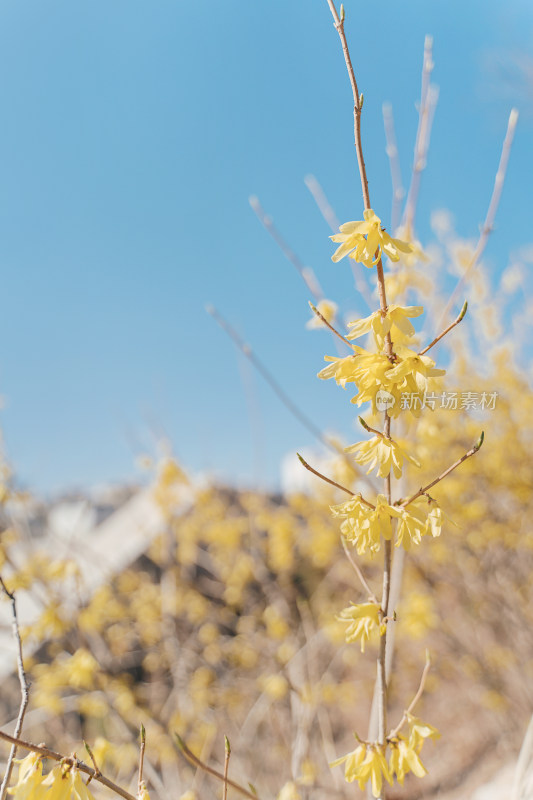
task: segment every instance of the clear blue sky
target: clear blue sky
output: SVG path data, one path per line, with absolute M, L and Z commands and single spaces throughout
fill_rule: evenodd
M 254 440 L 261 454 L 263 480 L 274 481 L 280 459 L 287 451 L 312 444 L 309 436 L 248 367 L 203 309 L 212 301 L 246 337 L 286 390 L 321 427 L 347 426 L 352 409 L 315 378 L 330 340 L 305 330 L 308 295 L 300 279 L 263 230 L 248 205 L 249 194 L 257 194 L 301 258 L 315 269 L 327 293 L 350 307 L 348 270 L 332 264 L 329 232 L 302 180 L 308 172 L 317 175 L 341 219 L 360 218 L 362 208 L 353 152 L 350 94 L 338 41 L 325 0 L 209 0 L 187 3 L 182 0 L 6 0 L 0 7 L 0 259 L 3 322 L 0 343 L 0 391 L 6 400 L 2 420 L 8 454 L 23 485 L 44 492 L 136 477 L 134 458 L 153 444 L 152 434 L 166 433 L 186 467 L 211 470 L 227 480 L 243 482 L 254 478 Z M 497 267 L 506 265 L 509 249 L 532 240 L 533 88 L 519 73 L 532 64 L 533 16 L 531 1 L 395 0 L 367 3 L 346 0 L 347 29 L 360 86 L 365 95 L 364 142 L 374 207 L 390 211 L 390 183 L 381 116 L 382 101 L 392 101 L 405 180 L 411 163 L 424 34 L 434 35 L 434 82 L 441 86 L 429 164 L 423 180 L 418 229 L 423 241 L 432 209 L 452 208 L 462 235 L 475 235 L 486 211 L 510 107 L 517 104 L 521 115 L 498 221 L 486 255 Z M 255 433 L 251 437 L 249 392 Z

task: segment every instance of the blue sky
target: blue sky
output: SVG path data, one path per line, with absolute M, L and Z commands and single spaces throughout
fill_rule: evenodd
M 157 436 L 167 435 L 184 465 L 235 482 L 275 482 L 280 460 L 286 452 L 312 444 L 309 435 L 286 411 L 205 312 L 205 304 L 212 301 L 252 345 L 294 400 L 322 427 L 346 429 L 354 412 L 344 398 L 332 406 L 333 393 L 315 378 L 330 340 L 305 330 L 308 295 L 297 274 L 265 233 L 249 207 L 248 196 L 255 193 L 304 262 L 314 268 L 327 294 L 349 306 L 353 288 L 347 270 L 332 264 L 329 231 L 302 180 L 310 172 L 321 182 L 340 219 L 360 218 L 362 207 L 353 151 L 350 94 L 339 44 L 325 0 L 203 0 L 202 4 L 175 0 L 5 1 L 0 8 L 0 260 L 4 334 L 0 342 L 0 389 L 5 401 L 2 422 L 8 455 L 21 483 L 43 493 L 137 478 L 134 457 L 151 449 Z M 411 162 L 424 35 L 434 35 L 434 82 L 441 87 L 428 166 L 423 178 L 417 233 L 427 238 L 431 210 L 444 207 L 453 210 L 460 235 L 475 236 L 486 211 L 511 105 L 517 105 L 521 114 L 500 211 L 487 254 L 496 271 L 506 265 L 510 250 L 531 241 L 533 152 L 532 87 L 519 74 L 532 57 L 533 11 L 529 0 L 505 3 L 449 0 L 365 3 L 346 0 L 347 30 L 360 87 L 365 96 L 364 144 L 374 206 L 386 220 L 390 212 L 390 181 L 381 114 L 382 102 L 392 101 L 405 182 Z

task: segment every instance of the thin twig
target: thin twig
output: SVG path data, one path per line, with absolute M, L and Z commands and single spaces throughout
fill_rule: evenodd
M 405 195 L 405 190 L 403 186 L 400 163 L 394 125 L 394 121 L 392 107 L 389 103 L 385 103 L 382 108 L 385 134 L 386 140 L 386 153 L 389 159 L 392 184 L 393 196 L 391 215 L 391 228 L 393 232 L 397 229 L 400 219 L 402 202 Z
M 12 622 L 13 636 L 15 640 L 17 648 L 17 663 L 18 675 L 21 692 L 21 702 L 14 730 L 14 736 L 18 738 L 22 730 L 23 723 L 29 699 L 29 686 L 24 668 L 22 646 L 18 621 L 16 601 L 15 594 L 8 590 L 2 578 L 0 576 L 0 584 L 2 589 L 6 596 L 10 599 L 12 607 Z M 11 776 L 13 768 L 14 760 L 17 750 L 17 746 L 13 743 L 8 758 L 5 772 L 0 789 L 0 800 L 4 800 Z
M 335 328 L 309 300 L 309 305 L 314 314 L 320 319 L 323 324 L 331 330 L 334 335 L 335 335 L 352 350 L 354 349 L 350 341 L 339 332 Z
M 125 799 L 126 800 L 137 800 L 137 798 L 124 789 L 89 766 L 75 757 L 67 757 L 44 746 L 34 744 L 0 731 L 0 739 L 19 747 L 37 753 L 46 758 L 57 761 L 64 761 L 72 764 L 75 768 L 91 777 Z
M 368 595 L 369 601 L 378 605 L 378 601 L 375 595 L 372 591 L 356 561 L 353 559 L 346 542 L 345 538 L 341 534 L 341 540 L 345 554 L 347 558 Z
M 205 309 L 234 343 L 243 355 L 250 361 L 265 380 L 285 407 L 312 435 L 334 454 L 341 456 L 347 465 L 353 470 L 353 466 L 341 446 L 327 438 L 322 432 L 299 408 L 290 398 L 251 348 L 240 336 L 214 306 L 208 305 Z M 366 475 L 356 473 L 374 492 L 374 487 Z
M 221 773 L 205 764 L 196 756 L 192 753 L 178 734 L 175 734 L 179 749 L 182 754 L 190 764 L 204 771 L 223 782 L 225 781 L 224 774 Z M 232 780 L 228 778 L 226 780 L 228 786 L 230 786 L 251 800 L 258 800 L 258 795 L 249 791 Z
M 456 326 L 462 321 L 466 313 L 468 305 L 466 300 L 457 318 L 439 335 L 428 345 L 422 350 L 417 354 L 420 356 L 424 355 L 448 333 Z
M 445 324 L 451 309 L 469 277 L 480 260 L 488 241 L 489 236 L 493 229 L 496 215 L 503 188 L 514 135 L 518 119 L 518 110 L 513 108 L 510 113 L 506 134 L 502 147 L 500 161 L 496 175 L 492 194 L 484 224 L 483 224 L 478 242 L 469 265 L 455 287 L 447 303 L 439 321 L 438 328 Z
M 84 741 L 84 745 L 91 759 L 95 771 L 95 775 L 101 775 L 101 772 L 97 764 L 92 750 L 88 743 Z M 89 776 L 85 785 L 89 785 L 94 776 Z
M 413 233 L 414 221 L 419 193 L 422 173 L 426 165 L 432 124 L 438 97 L 438 89 L 430 83 L 433 66 L 432 50 L 433 40 L 431 36 L 425 36 L 421 91 L 418 126 L 415 144 L 413 166 L 403 219 L 403 224 L 411 237 Z
M 423 693 L 428 673 L 431 666 L 431 663 L 428 650 L 426 652 L 426 660 L 418 689 L 414 697 L 409 706 L 404 713 L 400 722 L 389 734 L 387 738 L 390 740 L 396 737 L 399 732 L 407 720 L 409 714 L 411 714 Z
M 223 777 L 224 781 L 223 792 L 223 800 L 227 800 L 228 782 L 228 777 L 229 763 L 231 752 L 231 748 L 229 740 L 225 734 L 224 738 L 225 744 L 224 774 Z
M 432 487 L 441 481 L 446 477 L 466 460 L 476 454 L 482 446 L 484 439 L 484 432 L 482 432 L 476 445 L 465 454 L 430 483 L 419 490 L 405 501 L 401 501 L 397 503 L 400 507 L 405 508 L 419 497 L 426 494 Z
M 225 320 L 217 309 L 210 305 L 205 308 L 207 312 L 232 340 L 238 348 L 251 362 L 266 381 L 274 392 L 285 406 L 301 423 L 316 438 L 328 447 L 338 453 L 341 451 L 325 438 L 319 428 L 304 414 L 288 396 L 283 389 L 256 355 L 250 346 L 244 341 L 230 324 Z
M 141 724 L 140 733 L 140 746 L 139 757 L 138 780 L 138 792 L 140 798 L 143 787 L 143 778 L 144 758 L 146 742 L 146 734 L 145 730 L 144 725 Z
M 284 239 L 273 223 L 272 218 L 265 212 L 256 196 L 249 196 L 249 204 L 260 221 L 282 251 L 285 256 L 296 269 L 305 283 L 307 287 L 317 302 L 323 299 L 324 295 L 313 270 L 305 265 Z
M 362 503 L 370 508 L 375 509 L 375 506 L 370 502 L 363 498 L 361 494 L 353 492 L 349 489 L 329 478 L 324 475 L 309 465 L 299 453 L 296 454 L 299 460 L 304 467 L 313 474 L 325 482 L 345 492 L 354 497 L 358 496 Z

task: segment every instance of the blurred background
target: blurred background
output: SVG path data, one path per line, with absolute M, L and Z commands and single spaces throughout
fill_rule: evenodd
M 303 180 L 314 174 L 340 221 L 361 218 L 362 206 L 354 156 L 350 90 L 336 34 L 325 2 L 150 2 L 37 3 L 3 3 L 0 12 L 0 160 L 0 256 L 5 334 L 0 352 L 0 380 L 6 449 L 21 484 L 43 493 L 140 480 L 134 460 L 162 438 L 170 439 L 180 459 L 190 470 L 207 472 L 233 484 L 277 487 L 283 456 L 313 442 L 205 312 L 205 303 L 213 303 L 253 348 L 295 402 L 321 428 L 351 431 L 353 413 L 339 393 L 315 381 L 326 348 L 324 335 L 307 333 L 309 290 L 255 217 L 247 199 L 254 194 L 303 263 L 313 268 L 327 296 L 353 315 L 367 312 L 347 267 L 331 264 L 330 231 Z M 387 226 L 391 224 L 391 184 L 382 117 L 382 103 L 391 102 L 404 188 L 408 186 L 412 162 L 425 34 L 434 35 L 434 82 L 440 89 L 415 228 L 423 246 L 431 238 L 431 213 L 450 209 L 458 236 L 475 240 L 487 209 L 511 105 L 521 112 L 496 226 L 485 253 L 492 288 L 511 260 L 531 262 L 531 211 L 533 63 L 531 53 L 533 14 L 529 1 L 464 3 L 384 2 L 377 6 L 346 0 L 347 28 L 360 87 L 365 97 L 363 132 L 372 201 Z
M 0 363 L 5 458 L 0 467 L 1 574 L 17 593 L 26 664 L 32 687 L 24 734 L 68 752 L 89 740 L 104 771 L 135 791 L 139 724 L 148 731 L 146 774 L 152 797 L 220 797 L 220 786 L 179 758 L 176 731 L 205 762 L 222 769 L 224 733 L 232 741 L 231 775 L 283 800 L 353 797 L 353 788 L 329 763 L 354 747 L 353 731 L 366 735 L 375 667 L 375 643 L 363 658 L 357 645 L 346 645 L 338 613 L 351 602 L 364 602 L 329 509 L 345 496 L 303 471 L 295 451 L 353 490 L 379 491 L 378 484 L 338 456 L 344 446 L 362 437 L 348 393 L 315 377 L 328 355 L 341 353 L 328 331 L 309 328 L 309 299 L 335 302 L 339 327 L 376 309 L 374 270 L 332 263 L 329 236 L 338 223 L 363 217 L 353 142 L 352 99 L 339 44 L 326 1 L 204 2 L 4 3 L 0 9 L 0 240 L 4 321 Z M 442 732 L 442 741 L 423 750 L 430 777 L 391 790 L 390 798 L 509 799 L 509 787 L 519 774 L 514 800 L 523 799 L 533 748 L 527 739 L 520 774 L 514 769 L 533 709 L 532 396 L 530 271 L 533 265 L 531 178 L 533 171 L 533 12 L 529 2 L 426 2 L 361 4 L 346 0 L 346 28 L 363 102 L 363 140 L 373 206 L 390 232 L 403 223 L 425 252 L 387 266 L 389 301 L 425 305 L 416 327 L 423 347 L 469 301 L 467 317 L 431 354 L 448 372 L 443 389 L 476 395 L 474 406 L 438 409 L 397 425 L 424 467 L 407 473 L 397 493 L 430 481 L 487 434 L 482 450 L 433 490 L 446 515 L 442 537 L 394 558 L 398 645 L 391 685 L 391 719 L 397 720 L 416 690 L 428 647 L 434 659 L 418 713 Z M 0 605 L 0 712 L 7 727 L 19 710 L 9 603 Z M 505 182 L 492 229 L 483 231 L 504 142 Z M 380 585 L 379 562 L 365 557 L 362 565 L 372 586 Z M 411 176 L 422 94 L 426 123 Z

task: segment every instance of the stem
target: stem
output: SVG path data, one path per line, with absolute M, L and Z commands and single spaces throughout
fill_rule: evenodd
M 309 305 L 314 314 L 321 320 L 323 324 L 329 328 L 334 334 L 352 349 L 354 349 L 350 341 L 337 331 L 331 323 L 329 323 L 317 308 L 309 301 Z
M 205 764 L 196 756 L 192 753 L 178 734 L 175 734 L 179 749 L 183 756 L 194 766 L 205 771 L 223 782 L 226 780 L 228 786 L 230 786 L 251 800 L 258 800 L 257 794 L 252 793 L 229 778 L 225 779 L 224 774 L 221 773 Z
M 425 348 L 418 353 L 419 356 L 423 355 L 427 352 L 436 344 L 448 333 L 456 326 L 462 321 L 466 313 L 468 306 L 467 300 L 465 302 L 460 313 L 454 322 L 452 323 Z
M 457 297 L 482 256 L 494 226 L 495 219 L 503 188 L 510 154 L 519 112 L 513 108 L 510 113 L 506 135 L 502 146 L 502 150 L 493 190 L 487 213 L 476 248 L 472 256 L 471 262 L 454 289 L 441 316 L 438 328 L 445 323 Z
M 136 797 L 83 762 L 74 757 L 66 757 L 44 746 L 34 744 L 0 731 L 0 739 L 8 742 L 15 746 L 37 753 L 46 758 L 57 761 L 65 761 L 72 764 L 78 770 L 90 776 L 92 780 L 96 780 L 126 800 L 137 800 Z
M 414 494 L 406 500 L 397 504 L 404 508 L 407 506 L 419 497 L 426 494 L 432 487 L 441 481 L 446 477 L 466 460 L 476 454 L 482 446 L 484 439 L 484 432 L 482 432 L 476 445 L 465 454 L 430 483 L 420 489 Z
M 395 738 L 407 720 L 408 715 L 411 714 L 423 693 L 427 677 L 431 664 L 428 652 L 426 650 L 426 662 L 422 674 L 418 689 L 414 697 L 409 706 L 404 713 L 399 724 L 389 734 L 387 738 L 390 739 Z
M 378 601 L 375 595 L 372 591 L 363 574 L 360 568 L 352 556 L 346 543 L 344 536 L 341 536 L 342 545 L 347 558 L 368 595 L 369 601 L 378 604 Z
M 309 471 L 325 482 L 341 490 L 354 497 L 358 496 L 363 504 L 372 509 L 376 507 L 370 502 L 363 498 L 360 493 L 356 493 L 327 477 L 309 465 L 299 453 L 295 453 L 303 466 Z
M 224 769 L 224 773 L 223 800 L 227 800 L 228 780 L 229 761 L 231 753 L 231 749 L 229 740 L 227 736 L 225 736 L 225 750 Z
M 143 779 L 144 755 L 145 753 L 146 737 L 144 725 L 141 724 L 140 735 L 141 740 L 139 756 L 138 781 L 138 793 L 140 798 L 142 789 Z
M 14 593 L 9 592 L 2 578 L 0 576 L 0 584 L 3 591 L 11 601 L 12 609 L 12 622 L 13 634 L 17 647 L 17 664 L 18 674 L 21 692 L 21 702 L 17 719 L 14 731 L 14 737 L 18 738 L 22 730 L 23 723 L 29 699 L 29 686 L 24 668 L 22 646 L 18 622 L 16 601 Z M 4 800 L 11 776 L 17 747 L 13 742 L 8 758 L 5 772 L 0 789 L 0 800 Z

